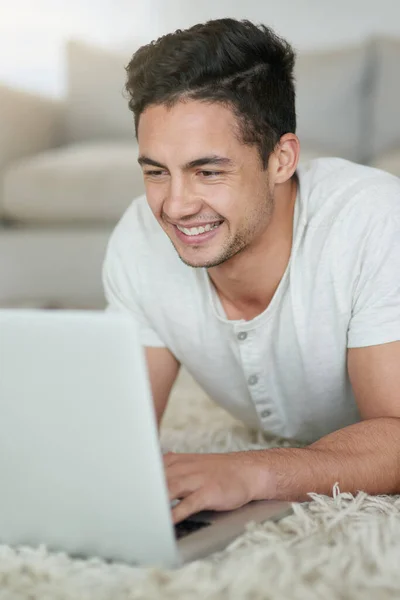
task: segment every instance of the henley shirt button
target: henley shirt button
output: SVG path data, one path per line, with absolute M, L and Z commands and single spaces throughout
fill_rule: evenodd
M 258 379 L 259 379 L 257 375 L 254 374 L 250 376 L 248 380 L 248 384 L 252 386 L 258 383 Z
M 270 416 L 271 415 L 271 411 L 267 409 L 264 409 L 260 414 L 262 418 L 266 418 Z
M 239 333 L 238 333 L 237 337 L 239 341 L 243 341 L 246 340 L 247 336 L 247 333 L 245 332 L 241 332 Z

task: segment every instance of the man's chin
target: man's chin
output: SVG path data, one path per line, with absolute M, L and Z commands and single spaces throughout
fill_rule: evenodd
M 211 242 L 206 245 L 196 245 L 187 246 L 169 236 L 170 240 L 182 262 L 186 265 L 193 268 L 204 268 L 208 269 L 219 266 L 234 256 L 236 253 L 232 247 L 222 245 L 216 243 L 212 244 Z
M 178 253 L 178 255 L 182 262 L 186 265 L 193 268 L 209 268 L 212 266 L 216 266 L 215 261 L 205 260 L 199 260 L 201 259 L 196 260 L 190 259 Z
M 215 267 L 223 263 L 226 259 L 225 257 L 201 256 L 189 256 L 188 253 L 179 251 L 176 247 L 176 249 L 179 257 L 184 264 L 190 267 L 195 268 L 210 268 Z
M 235 257 L 245 251 L 247 246 L 244 244 L 238 244 L 225 248 L 218 253 L 214 253 L 208 252 L 207 254 L 199 249 L 197 253 L 194 251 L 191 256 L 187 251 L 182 251 L 175 246 L 175 250 L 177 251 L 178 255 L 183 263 L 193 268 L 204 268 L 209 269 L 214 268 L 235 259 Z

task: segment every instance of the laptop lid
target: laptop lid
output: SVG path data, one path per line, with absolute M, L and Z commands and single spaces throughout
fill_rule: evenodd
M 143 352 L 135 323 L 129 316 L 115 313 L 77 311 L 0 310 L 0 542 L 12 545 L 45 545 L 51 550 L 62 550 L 72 555 L 95 556 L 117 561 L 171 565 L 180 563 L 174 536 L 152 401 Z

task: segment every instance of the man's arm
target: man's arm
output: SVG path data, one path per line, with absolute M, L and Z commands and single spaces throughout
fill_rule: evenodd
M 277 497 L 305 500 L 308 491 L 331 495 L 333 483 L 338 482 L 342 491 L 356 492 L 362 490 L 372 494 L 383 494 L 400 493 L 400 341 L 386 344 L 362 348 L 349 348 L 348 353 L 348 371 L 354 393 L 363 421 L 325 436 L 304 450 L 288 450 L 288 454 L 279 451 L 276 455 L 275 474 L 277 489 Z M 285 458 L 295 469 L 282 469 Z M 296 477 L 296 468 L 300 469 Z
M 296 501 L 306 501 L 310 492 L 331 495 L 334 483 L 338 482 L 341 491 L 348 491 L 353 493 L 362 490 L 370 494 L 400 494 L 400 419 L 383 417 L 367 420 L 334 432 L 308 447 L 303 449 L 274 449 L 267 451 L 269 455 L 264 457 L 268 464 L 265 474 L 264 489 L 271 490 L 271 497 Z M 264 493 L 258 493 L 259 498 L 263 497 Z M 259 457 L 261 466 L 261 452 Z
M 171 390 L 179 372 L 180 364 L 169 350 L 164 347 L 147 347 L 145 352 L 149 376 L 158 425 L 159 426 L 167 404 Z
M 165 462 L 171 499 L 184 497 L 183 501 L 173 509 L 174 520 L 178 521 L 193 513 L 206 508 L 221 510 L 232 509 L 252 500 L 265 499 L 285 499 L 295 501 L 307 500 L 309 491 L 330 495 L 334 484 L 338 482 L 341 490 L 356 493 L 359 489 L 371 494 L 400 493 L 400 341 L 363 348 L 352 348 L 348 350 L 348 368 L 351 381 L 363 421 L 332 433 L 305 448 L 283 448 L 216 455 L 166 455 Z

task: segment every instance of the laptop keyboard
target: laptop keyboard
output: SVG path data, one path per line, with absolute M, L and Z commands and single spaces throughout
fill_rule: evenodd
M 177 539 L 180 539 L 198 530 L 211 525 L 211 523 L 207 521 L 193 520 L 189 518 L 175 525 L 175 534 Z

